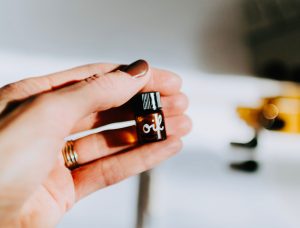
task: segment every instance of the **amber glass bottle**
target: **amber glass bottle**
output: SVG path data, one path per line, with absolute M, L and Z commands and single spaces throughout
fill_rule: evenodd
M 139 143 L 146 143 L 160 141 L 164 140 L 167 138 L 166 134 L 166 130 L 160 97 L 160 92 L 147 92 L 145 93 L 140 93 L 135 96 L 133 100 L 134 100 L 135 117 L 136 121 L 137 133 Z

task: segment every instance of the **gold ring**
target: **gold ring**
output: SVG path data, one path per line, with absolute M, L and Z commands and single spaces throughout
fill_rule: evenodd
M 79 165 L 77 161 L 78 157 L 78 156 L 75 150 L 74 149 L 74 142 L 72 141 L 68 141 L 65 145 L 63 149 L 62 148 L 62 153 L 64 158 L 65 164 L 65 166 L 71 170 L 72 170 L 79 167 Z

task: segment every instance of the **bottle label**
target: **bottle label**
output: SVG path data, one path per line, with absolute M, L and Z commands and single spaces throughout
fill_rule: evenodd
M 144 124 L 143 128 L 143 132 L 147 134 L 150 133 L 151 129 L 155 132 L 158 132 L 164 130 L 164 126 L 161 126 L 162 122 L 162 115 L 158 114 L 160 115 L 155 115 L 153 121 L 152 119 L 153 124 L 149 125 L 150 124 Z
M 161 113 L 152 113 L 142 116 L 138 116 L 136 120 L 137 124 L 137 132 L 139 140 L 139 141 L 144 143 L 147 142 L 152 142 L 159 141 L 165 139 L 166 139 L 166 132 L 163 114 Z

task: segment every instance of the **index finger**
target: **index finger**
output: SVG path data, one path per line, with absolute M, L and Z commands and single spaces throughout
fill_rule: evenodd
M 111 71 L 117 67 L 117 64 L 96 63 L 94 64 L 90 64 L 77 67 L 59 72 L 48 74 L 49 75 L 31 77 L 12 83 L 0 88 L 0 112 L 11 102 L 16 101 L 20 104 L 28 98 L 39 94 L 69 85 L 72 83 L 80 81 L 85 79 L 91 76 L 96 74 L 101 75 Z

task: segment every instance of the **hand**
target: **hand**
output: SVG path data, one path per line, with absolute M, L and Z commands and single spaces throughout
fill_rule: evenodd
M 0 226 L 49 227 L 55 226 L 66 211 L 70 209 L 76 201 L 97 190 L 149 169 L 178 152 L 182 145 L 180 138 L 191 130 L 191 121 L 183 113 L 187 107 L 187 97 L 180 92 L 181 80 L 177 75 L 167 71 L 150 68 L 145 61 L 139 61 L 131 65 L 128 72 L 114 71 L 118 66 L 113 64 L 92 64 L 45 76 L 27 79 L 3 87 L 0 92 Z M 113 138 L 105 133 L 100 133 L 83 138 L 76 141 L 74 147 L 78 155 L 78 162 L 83 165 L 72 171 L 65 167 L 61 152 L 64 145 L 64 137 L 76 132 L 89 129 L 107 122 L 112 122 L 129 118 L 124 105 L 131 97 L 141 91 L 159 91 L 162 96 L 162 102 L 166 119 L 168 139 L 164 141 L 135 147 L 121 140 L 128 129 L 112 131 Z M 125 153 L 118 153 L 125 149 Z M 139 77 L 133 78 L 138 73 Z

